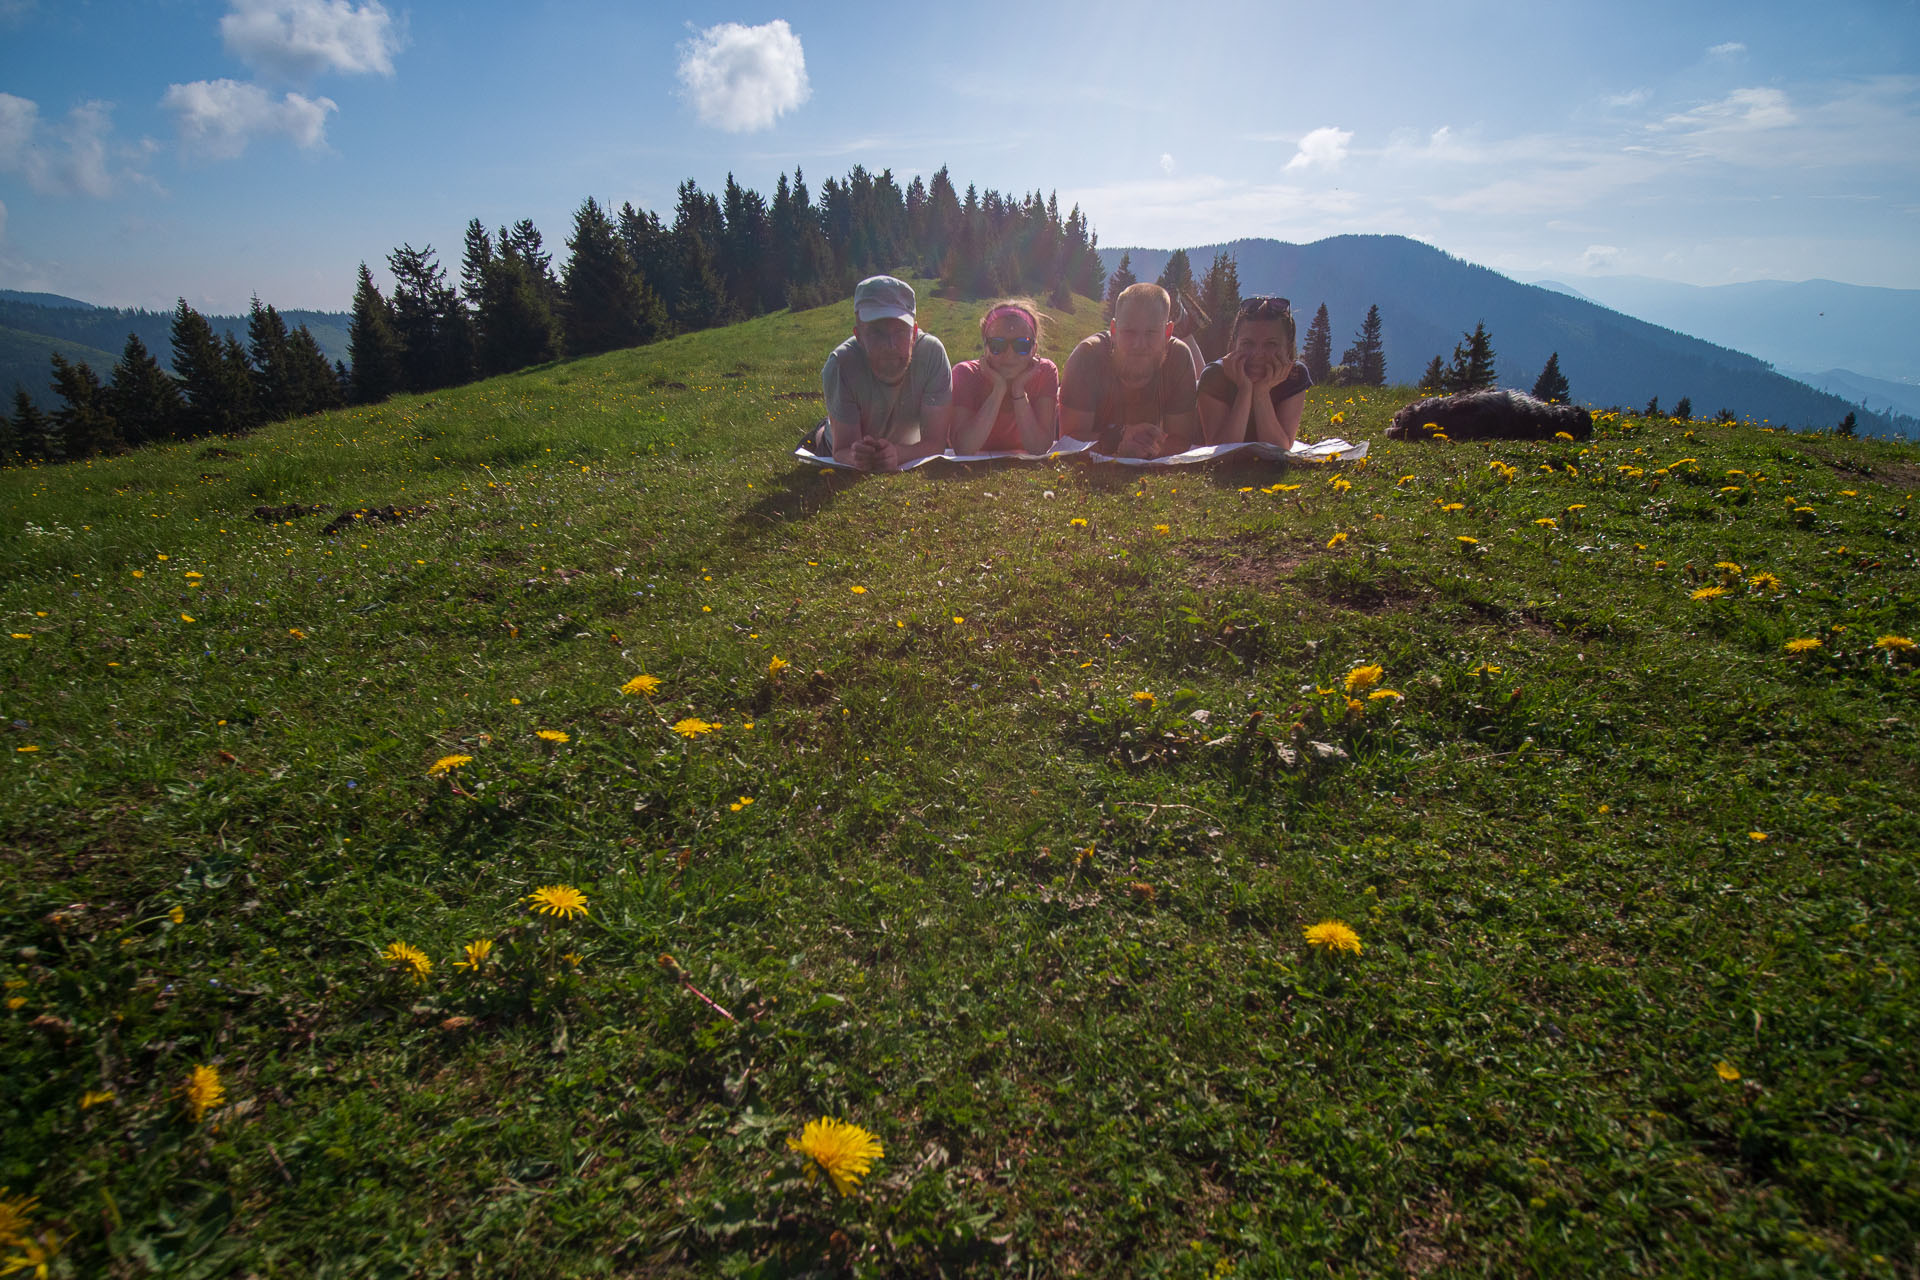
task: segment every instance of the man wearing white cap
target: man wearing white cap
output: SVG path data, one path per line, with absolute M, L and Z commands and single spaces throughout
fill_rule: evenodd
M 951 414 L 951 365 L 940 340 L 917 329 L 914 291 L 904 282 L 884 274 L 860 281 L 855 290 L 856 325 L 853 335 L 830 354 L 821 373 L 834 458 L 864 470 L 890 471 L 923 456 L 946 452 Z

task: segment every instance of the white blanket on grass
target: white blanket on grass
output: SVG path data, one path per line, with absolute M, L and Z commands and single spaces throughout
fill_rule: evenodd
M 1238 453 L 1271 461 L 1316 462 L 1357 460 L 1368 456 L 1368 442 L 1352 443 L 1335 437 L 1312 443 L 1296 442 L 1289 451 L 1267 443 L 1238 443 L 1196 447 L 1175 455 L 1150 459 L 1108 456 L 1095 450 L 1094 443 L 1063 437 L 1049 452 L 1042 454 L 1015 452 L 928 455 L 903 465 L 903 472 L 931 463 L 964 463 L 1006 459 L 1036 461 L 1068 456 L 1082 456 L 1091 461 L 1143 467 L 1173 467 L 1209 462 Z M 830 468 L 858 470 L 851 465 L 813 452 L 803 445 L 795 449 L 794 456 L 804 462 Z

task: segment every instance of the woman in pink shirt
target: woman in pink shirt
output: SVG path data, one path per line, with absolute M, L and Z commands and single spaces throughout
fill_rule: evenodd
M 1002 452 L 1045 453 L 1056 441 L 1059 376 L 1053 361 L 1037 358 L 1042 321 L 1037 307 L 1028 299 L 1012 299 L 993 304 L 980 322 L 984 349 L 983 357 L 958 364 L 952 370 L 953 410 L 950 443 L 955 454 Z

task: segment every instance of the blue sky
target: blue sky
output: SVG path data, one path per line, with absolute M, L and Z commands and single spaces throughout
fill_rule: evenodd
M 1303 242 L 1342 232 L 1401 233 L 1520 277 L 1637 274 L 1702 284 L 1811 277 L 1920 289 L 1920 0 L 1826 4 L 1457 3 L 996 5 L 441 3 L 362 0 L 0 0 L 0 287 L 54 291 L 105 304 L 240 310 L 253 292 L 283 307 L 345 308 L 358 261 L 376 265 L 398 243 L 433 244 L 456 270 L 463 226 L 531 218 L 561 247 L 583 196 L 669 211 L 680 179 L 716 190 L 728 174 L 769 194 L 778 173 L 801 164 L 814 184 L 857 163 L 907 179 L 947 164 L 962 184 L 1052 191 L 1087 210 L 1103 244 L 1169 247 L 1256 235 Z

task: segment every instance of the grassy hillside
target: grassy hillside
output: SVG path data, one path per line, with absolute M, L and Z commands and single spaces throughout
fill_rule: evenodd
M 1137 472 L 1069 463 L 848 478 L 795 467 L 786 450 L 818 413 L 817 367 L 850 320 L 843 305 L 195 445 L 0 477 L 7 785 L 0 787 L 0 948 L 7 994 L 0 1184 L 69 1275 L 882 1275 L 1915 1274 L 1920 1265 L 1916 663 L 1913 449 L 1743 428 L 1606 419 L 1590 445 L 1394 445 L 1381 432 L 1401 394 L 1312 393 L 1307 429 L 1374 441 L 1366 466 Z M 885 1152 L 850 1195 L 807 1175 L 788 1141 L 822 1116 L 864 1126 Z M 977 307 L 929 303 L 922 319 L 964 356 Z M 418 514 L 322 533 L 341 511 L 389 504 Z M 1315 949 L 1306 930 L 1334 920 L 1360 949 Z M 251 509 L 294 502 L 329 510 L 268 524 Z

